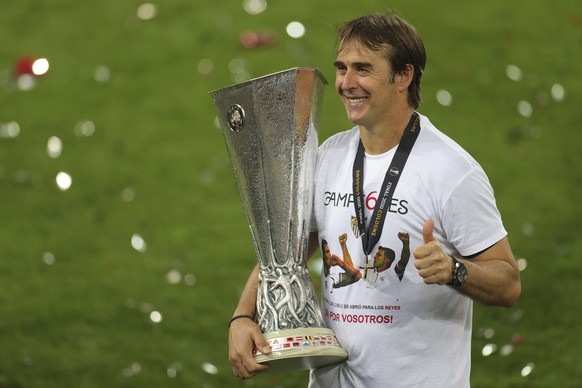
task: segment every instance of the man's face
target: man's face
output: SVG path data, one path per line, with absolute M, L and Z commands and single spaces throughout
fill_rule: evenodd
M 391 69 L 383 51 L 371 51 L 358 42 L 352 41 L 342 43 L 335 62 L 336 72 L 336 80 L 335 85 L 346 110 L 349 121 L 368 129 L 381 128 L 388 120 L 391 105 L 398 93 L 394 83 L 389 82 L 392 76 Z
M 379 249 L 376 253 L 374 257 L 374 267 L 378 269 L 379 268 L 389 268 L 394 260 L 394 258 L 389 256 L 387 256 L 385 251 L 381 249 Z
M 386 259 L 383 251 L 382 250 L 378 250 L 375 255 L 374 258 L 374 267 L 378 268 L 383 266 L 386 263 Z

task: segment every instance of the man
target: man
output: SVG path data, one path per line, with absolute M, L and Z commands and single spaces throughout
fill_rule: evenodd
M 354 128 L 331 137 L 320 146 L 315 180 L 313 233 L 310 239 L 310 254 L 316 249 L 314 243 L 351 231 L 355 212 L 359 237 L 347 241 L 354 267 L 364 267 L 373 251 L 380 246 L 394 248 L 406 242 L 413 251 L 414 260 L 403 259 L 380 283 L 364 279 L 333 292 L 323 289 L 325 313 L 345 314 L 354 312 L 337 306 L 367 306 L 370 310 L 357 313 L 385 315 L 373 323 L 326 321 L 350 356 L 345 362 L 311 371 L 309 387 L 468 387 L 470 380 L 470 354 L 473 300 L 487 305 L 512 306 L 521 293 L 519 273 L 488 179 L 479 164 L 457 144 L 441 132 L 425 117 L 416 112 L 420 102 L 420 83 L 425 64 L 425 51 L 422 41 L 414 28 L 401 18 L 389 13 L 365 16 L 346 23 L 339 27 L 335 86 Z M 254 348 L 268 352 L 268 347 L 257 326 L 251 319 L 238 319 L 232 322 L 229 335 L 229 358 L 236 376 L 247 378 L 269 367 L 255 363 L 251 353 Z M 254 268 L 234 314 L 254 315 L 258 271 Z M 326 191 L 352 195 L 353 205 L 325 203 L 324 198 Z M 371 193 L 378 193 L 374 201 L 363 200 Z M 330 267 L 330 276 L 334 276 L 337 267 Z M 330 244 L 331 252 L 339 248 Z
M 344 272 L 339 273 L 337 282 L 332 280 L 332 287 L 337 288 L 344 287 L 354 283 L 360 280 L 362 276 L 359 270 L 354 267 L 351 257 L 346 245 L 347 239 L 347 234 L 345 233 L 340 235 L 338 239 L 343 253 L 343 259 L 341 259 L 336 255 L 331 253 L 329 249 L 329 245 L 325 239 L 321 241 L 323 265 L 323 272 L 325 279 L 329 276 L 331 266 L 338 266 L 343 269 Z
M 408 263 L 410 256 L 409 237 L 407 233 L 401 233 L 398 233 L 398 237 L 402 243 L 403 246 L 402 249 L 401 257 L 394 269 L 400 281 L 401 281 L 404 275 L 404 272 Z

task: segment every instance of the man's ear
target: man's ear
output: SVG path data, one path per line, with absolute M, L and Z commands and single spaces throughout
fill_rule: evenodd
M 414 75 L 414 68 L 411 64 L 407 64 L 404 70 L 397 74 L 395 81 L 399 92 L 403 92 L 407 90 L 413 79 Z

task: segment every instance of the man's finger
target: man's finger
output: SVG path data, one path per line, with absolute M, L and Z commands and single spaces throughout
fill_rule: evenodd
M 424 224 L 422 233 L 423 235 L 423 240 L 425 244 L 429 243 L 435 239 L 433 234 L 434 232 L 434 222 L 432 219 L 428 219 Z

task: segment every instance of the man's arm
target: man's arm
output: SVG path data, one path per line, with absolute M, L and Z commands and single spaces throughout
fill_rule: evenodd
M 253 319 L 245 318 L 240 318 L 230 322 L 229 330 L 229 352 L 228 356 L 233 372 L 238 378 L 247 379 L 267 369 L 268 365 L 257 363 L 253 356 L 254 349 L 258 349 L 265 354 L 269 354 L 271 351 L 258 325 Z M 235 310 L 232 316 L 247 315 L 254 318 L 256 312 L 256 306 L 258 287 L 259 266 L 257 264 L 252 271 L 247 281 Z
M 507 238 L 504 238 L 491 247 L 471 258 L 462 260 L 467 269 L 468 275 L 467 281 L 461 286 L 455 288 L 460 292 L 486 305 L 493 305 L 511 307 L 519 298 L 521 291 L 520 277 L 519 270 Z M 434 221 L 428 220 L 425 224 L 423 230 L 424 245 L 414 250 L 415 266 L 426 284 L 434 284 L 445 285 L 452 280 L 454 263 L 451 257 L 446 254 L 437 240 L 433 238 Z
M 315 252 L 319 247 L 318 234 L 317 232 L 311 232 L 309 236 L 308 247 L 307 256 L 307 260 L 308 260 L 312 257 Z
M 231 364 L 233 372 L 238 378 L 247 379 L 268 369 L 268 365 L 257 363 L 253 356 L 254 349 L 258 349 L 264 354 L 269 354 L 271 351 L 258 325 L 254 320 L 244 317 L 232 321 L 229 328 L 229 360 Z M 233 314 L 233 318 L 240 315 L 254 317 L 256 313 L 256 306 L 258 287 L 259 266 L 257 264 L 251 273 L 242 292 L 241 296 Z M 311 257 L 318 247 L 318 237 L 316 232 L 310 234 L 308 247 L 307 258 Z
M 521 293 L 520 272 L 514 257 L 507 236 L 491 247 L 469 260 L 463 260 L 468 272 L 468 277 L 466 283 L 457 289 L 466 295 L 487 305 L 496 305 L 506 307 L 510 307 L 516 303 Z

